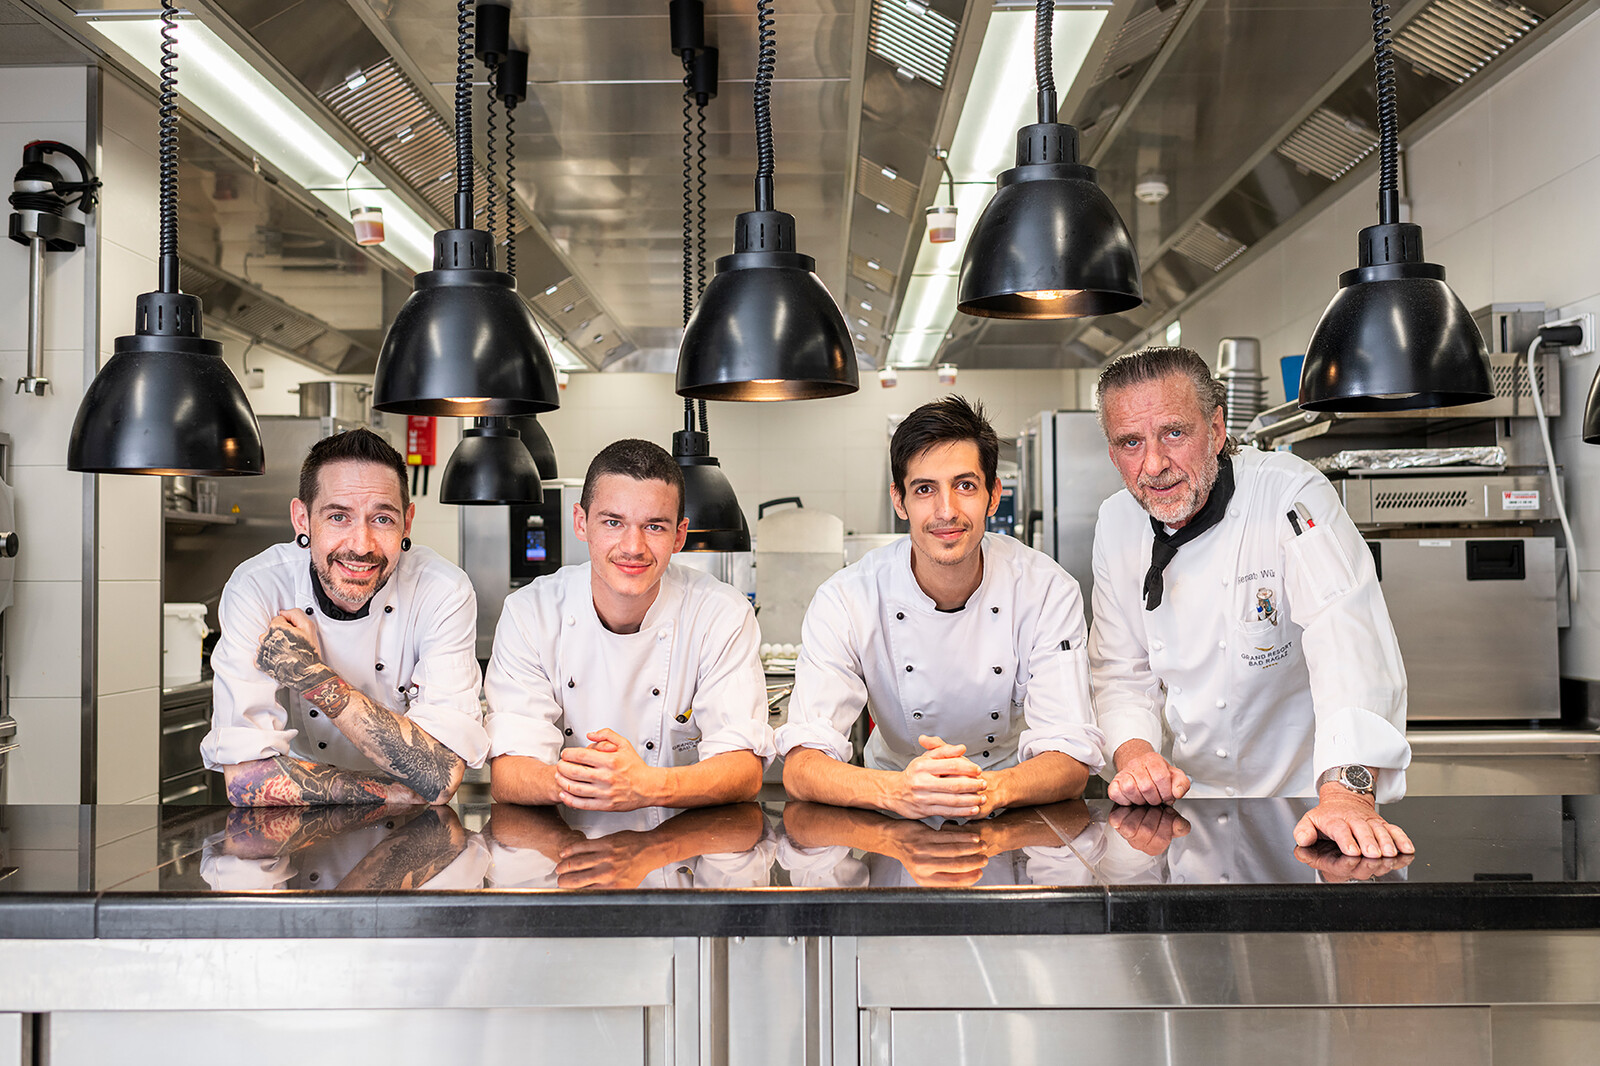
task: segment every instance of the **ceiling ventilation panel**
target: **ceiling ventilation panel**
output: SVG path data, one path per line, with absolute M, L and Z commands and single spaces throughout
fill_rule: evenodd
M 1364 124 L 1324 107 L 1319 107 L 1277 147 L 1278 153 L 1309 172 L 1317 174 L 1330 181 L 1336 180 L 1370 154 L 1378 146 L 1378 134 Z
M 857 191 L 863 196 L 889 209 L 892 213 L 909 218 L 915 212 L 919 191 L 917 186 L 890 169 L 863 156 L 858 161 Z
M 1187 7 L 1190 0 L 1179 0 L 1163 4 L 1158 0 L 1157 6 L 1127 20 L 1119 30 L 1099 65 L 1090 86 L 1099 85 L 1159 51 Z
M 899 70 L 928 82 L 936 88 L 943 89 L 958 27 L 955 22 L 916 0 L 874 0 L 871 13 L 868 44 L 869 50 Z
M 1173 250 L 1217 273 L 1244 252 L 1248 246 L 1201 220 L 1195 223 L 1173 246 Z
M 1393 38 L 1393 51 L 1419 69 L 1458 84 L 1467 80 L 1539 23 L 1540 16 L 1519 4 L 1497 0 L 1436 0 L 1408 22 Z
M 876 286 L 880 291 L 893 292 L 898 278 L 880 262 L 858 254 L 852 254 L 850 258 L 850 272 L 853 277 Z

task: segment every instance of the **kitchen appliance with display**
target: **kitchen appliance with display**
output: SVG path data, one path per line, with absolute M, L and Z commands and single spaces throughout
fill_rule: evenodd
M 1532 401 L 1537 386 L 1547 415 L 1561 414 L 1557 350 L 1542 351 L 1530 382 L 1526 348 L 1547 316 L 1541 303 L 1513 303 L 1483 307 L 1472 315 L 1491 350 L 1489 360 L 1495 396 L 1482 403 L 1430 410 L 1347 413 L 1302 411 L 1293 401 L 1262 412 L 1250 425 L 1244 440 L 1259 447 L 1288 448 L 1325 471 L 1373 554 L 1408 676 L 1408 722 L 1537 721 L 1559 719 L 1558 629 L 1568 623 L 1566 558 L 1552 495 L 1553 472 L 1543 451 Z
M 583 479 L 557 478 L 543 481 L 544 501 L 538 504 L 484 505 L 459 508 L 461 566 L 471 580 L 477 597 L 478 613 L 477 658 L 486 661 L 492 650 L 494 634 L 507 595 L 540 576 L 553 573 L 564 565 L 588 562 L 587 545 L 572 534 L 572 514 L 582 495 Z

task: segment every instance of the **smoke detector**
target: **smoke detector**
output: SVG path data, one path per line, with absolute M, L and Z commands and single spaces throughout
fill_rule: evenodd
M 1135 196 L 1140 202 L 1148 204 L 1157 204 L 1164 200 L 1170 194 L 1170 188 L 1163 176 L 1151 174 L 1141 178 L 1135 185 Z

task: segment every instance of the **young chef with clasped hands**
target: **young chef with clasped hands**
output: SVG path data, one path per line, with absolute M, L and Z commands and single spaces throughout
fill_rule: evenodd
M 890 445 L 893 506 L 910 527 L 910 536 L 872 552 L 821 585 L 806 613 L 788 720 L 776 734 L 789 797 L 843 806 L 872 807 L 914 818 L 984 816 L 1002 808 L 1076 798 L 1101 764 L 1102 736 L 1091 713 L 1082 604 L 1077 584 L 1055 561 L 1009 536 L 985 535 L 985 520 L 999 506 L 998 441 L 981 408 L 953 396 L 919 407 L 898 426 Z M 865 767 L 850 765 L 849 729 L 868 703 L 876 726 L 864 752 Z
M 590 561 L 538 579 L 506 598 L 486 676 L 492 795 L 496 801 L 602 810 L 703 806 L 753 799 L 773 750 L 765 703 L 765 679 L 759 659 L 759 633 L 749 601 L 734 588 L 699 571 L 668 565 L 687 537 L 682 469 L 668 453 L 649 441 L 621 440 L 602 450 L 591 463 L 573 519 L 575 535 L 588 544 Z
M 479 671 L 475 655 L 477 601 L 464 572 L 408 539 L 415 508 L 409 503 L 403 458 L 379 435 L 360 428 L 314 443 L 301 468 L 298 497 L 289 504 L 296 542 L 274 546 L 237 567 L 223 590 L 218 610 L 221 636 L 211 658 L 215 676 L 213 725 L 200 747 L 207 767 L 224 771 L 230 801 L 239 806 L 449 802 L 468 766 L 481 766 L 489 748 L 478 703 Z
M 1094 543 L 1094 631 L 1089 642 L 1096 708 L 1114 769 L 1109 797 L 1120 804 L 1164 804 L 1183 796 L 1319 796 L 1319 802 L 1293 829 L 1296 843 L 1307 848 L 1326 836 L 1347 855 L 1380 858 L 1414 851 L 1405 833 L 1379 816 L 1375 803 L 1402 797 L 1410 752 L 1404 733 L 1407 678 L 1369 551 L 1325 476 L 1292 454 L 1238 448 L 1226 436 L 1223 388 L 1197 353 L 1184 348 L 1152 348 L 1120 357 L 1105 366 L 1098 383 L 1098 409 L 1112 459 L 1127 486 L 1100 508 Z M 1172 745 L 1163 753 L 1163 725 Z

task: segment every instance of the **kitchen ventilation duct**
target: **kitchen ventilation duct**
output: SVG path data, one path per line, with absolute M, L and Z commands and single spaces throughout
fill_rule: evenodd
M 1215 272 L 1219 271 L 1247 250 L 1248 246 L 1207 223 L 1201 221 L 1194 224 L 1173 246 L 1173 250 L 1191 260 Z
M 874 0 L 869 27 L 869 50 L 901 71 L 921 79 L 939 89 L 943 88 L 958 29 L 957 24 L 925 4 L 909 0 Z
M 1419 69 L 1458 84 L 1466 81 L 1538 24 L 1540 19 L 1536 13 L 1518 4 L 1496 0 L 1437 0 L 1409 21 L 1396 35 L 1392 44 L 1393 51 Z
M 1378 147 L 1378 135 L 1364 124 L 1325 107 L 1319 107 L 1279 145 L 1276 151 L 1308 172 L 1316 174 L 1330 181 L 1336 180 L 1372 153 Z
M 1156 54 L 1163 46 L 1189 4 L 1189 0 L 1162 4 L 1159 0 L 1156 6 L 1128 19 L 1118 31 L 1110 47 L 1102 59 L 1091 82 L 1092 88 L 1128 71 L 1137 63 Z

